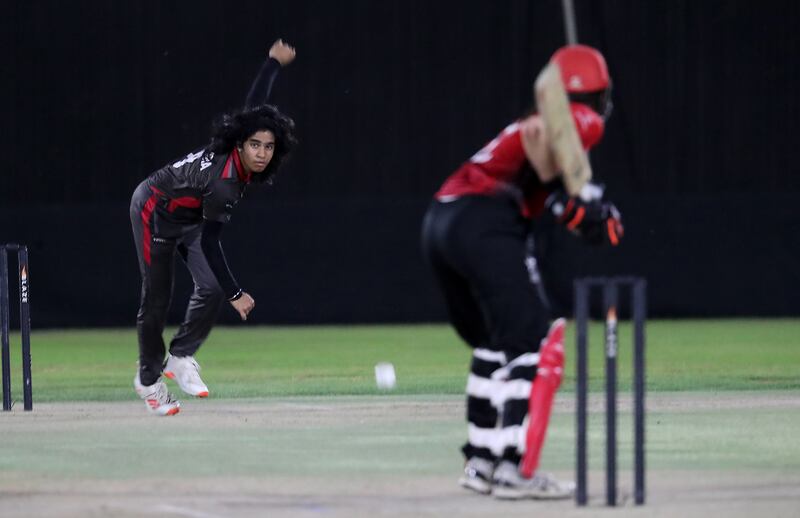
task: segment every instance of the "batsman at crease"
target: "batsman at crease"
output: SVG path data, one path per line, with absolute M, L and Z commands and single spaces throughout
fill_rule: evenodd
M 537 265 L 532 230 L 549 218 L 591 244 L 618 245 L 623 235 L 621 216 L 599 185 L 587 183 L 575 197 L 567 194 L 541 115 L 535 110 L 510 124 L 445 180 L 428 209 L 422 228 L 422 249 L 443 293 L 451 324 L 473 353 L 466 389 L 467 442 L 462 449 L 466 464 L 459 482 L 466 489 L 504 499 L 556 499 L 572 497 L 575 484 L 559 480 L 537 469 L 553 398 L 563 376 L 563 346 L 565 319 L 552 320 Z M 558 65 L 582 148 L 588 150 L 600 142 L 610 110 L 611 82 L 604 57 L 595 48 L 573 44 L 557 50 L 550 61 Z

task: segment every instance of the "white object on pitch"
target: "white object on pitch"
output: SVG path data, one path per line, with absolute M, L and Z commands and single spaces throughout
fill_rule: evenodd
M 375 365 L 375 375 L 377 387 L 384 390 L 390 390 L 394 388 L 396 384 L 396 376 L 394 367 L 391 363 L 385 362 L 381 362 Z

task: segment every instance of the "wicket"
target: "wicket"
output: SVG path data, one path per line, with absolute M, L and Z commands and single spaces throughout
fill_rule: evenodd
M 644 402 L 645 390 L 645 352 L 646 280 L 636 277 L 587 277 L 574 281 L 575 317 L 577 325 L 576 420 L 577 431 L 576 504 L 584 507 L 587 503 L 587 401 L 588 379 L 587 357 L 589 308 L 592 287 L 602 287 L 605 320 L 606 454 L 606 504 L 613 507 L 617 504 L 617 355 L 618 344 L 617 321 L 620 286 L 630 287 L 633 327 L 634 458 L 634 501 L 638 506 L 645 503 L 645 479 L 644 430 L 645 414 Z
M 20 301 L 19 310 L 22 358 L 24 410 L 32 411 L 31 361 L 30 342 L 29 278 L 28 251 L 26 246 L 15 244 L 0 245 L 0 325 L 2 329 L 2 376 L 3 410 L 10 411 L 12 407 L 9 339 L 10 329 L 9 271 L 8 251 L 16 252 L 19 277 L 19 297 Z

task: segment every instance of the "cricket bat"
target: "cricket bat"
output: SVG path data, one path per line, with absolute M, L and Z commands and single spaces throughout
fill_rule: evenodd
M 584 185 L 592 179 L 592 172 L 588 157 L 582 146 L 581 141 L 577 132 L 558 64 L 550 63 L 542 71 L 537 78 L 534 85 L 534 94 L 539 114 L 543 119 L 546 137 L 553 152 L 556 164 L 560 170 L 566 190 L 572 196 L 577 196 Z

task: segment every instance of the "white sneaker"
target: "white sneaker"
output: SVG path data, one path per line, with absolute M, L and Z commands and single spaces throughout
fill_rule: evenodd
M 200 377 L 199 373 L 200 369 L 199 365 L 192 356 L 180 357 L 169 355 L 164 371 L 164 375 L 175 381 L 184 392 L 190 395 L 203 398 L 209 396 L 209 390 Z
M 160 378 L 152 385 L 146 386 L 141 384 L 140 375 L 137 371 L 134 381 L 134 387 L 136 392 L 145 402 L 149 412 L 160 416 L 175 415 L 180 411 L 180 404 L 168 391 L 165 383 Z
M 550 474 L 537 471 L 532 478 L 525 478 L 520 475 L 517 464 L 507 461 L 502 461 L 494 471 L 492 495 L 497 499 L 567 499 L 573 496 L 575 488 L 574 482 L 559 481 Z
M 478 457 L 473 457 L 468 460 L 465 465 L 463 474 L 459 479 L 459 484 L 463 487 L 481 494 L 490 494 L 492 487 L 492 473 L 494 469 L 494 463 L 490 460 Z

